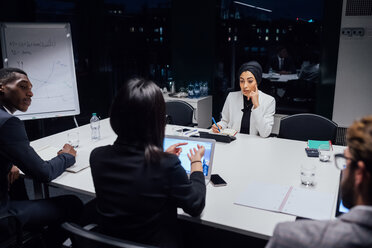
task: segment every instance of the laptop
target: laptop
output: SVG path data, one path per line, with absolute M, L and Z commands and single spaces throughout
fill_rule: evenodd
M 337 217 L 343 214 L 348 212 L 350 210 L 344 206 L 342 201 L 341 194 L 341 179 L 340 181 L 337 199 L 336 211 L 335 216 Z
M 191 148 L 196 148 L 197 144 L 201 145 L 205 147 L 205 152 L 203 158 L 201 159 L 203 164 L 203 172 L 205 179 L 206 185 L 210 181 L 212 170 L 214 153 L 215 149 L 215 145 L 216 141 L 212 139 L 206 139 L 193 137 L 179 136 L 174 136 L 166 135 L 164 139 L 163 147 L 165 151 L 169 146 L 177 143 L 186 142 L 189 144 L 182 146 L 182 151 L 179 157 L 182 166 L 185 170 L 189 177 L 191 170 L 191 164 L 189 159 L 187 155 Z

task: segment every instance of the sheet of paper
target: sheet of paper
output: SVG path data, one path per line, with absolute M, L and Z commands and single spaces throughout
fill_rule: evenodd
M 335 197 L 330 193 L 318 192 L 313 189 L 309 188 L 304 188 L 294 187 L 282 211 L 282 212 L 294 215 L 312 219 L 321 220 L 326 220 L 331 218 L 332 212 L 332 208 L 334 203 Z
M 80 171 L 90 166 L 89 161 L 90 151 L 80 151 L 77 149 L 76 163 L 72 166 L 66 169 L 66 171 L 73 172 L 75 173 Z
M 76 160 L 75 164 L 70 167 L 66 169 L 66 171 L 75 173 L 84 169 L 88 167 L 89 167 L 89 161 L 90 151 L 81 151 L 77 148 L 77 153 Z M 36 151 L 40 157 L 44 160 L 49 160 L 57 156 L 57 154 L 60 149 L 50 146 L 46 146 L 41 148 Z
M 57 148 L 52 146 L 46 146 L 36 150 L 36 151 L 40 157 L 44 160 L 50 160 L 55 157 L 56 157 L 58 152 L 60 149 Z
M 256 182 L 254 182 L 249 184 L 243 192 L 239 195 L 234 203 L 240 205 L 267 210 L 274 211 L 278 212 L 281 205 L 290 187 L 291 186 L 286 186 L 271 184 Z
M 336 198 L 330 193 L 319 192 L 311 188 L 306 188 L 286 186 L 273 184 L 255 182 L 248 185 L 244 191 L 238 195 L 235 204 L 266 210 L 284 213 L 307 218 L 321 220 L 331 219 L 332 214 L 332 207 Z

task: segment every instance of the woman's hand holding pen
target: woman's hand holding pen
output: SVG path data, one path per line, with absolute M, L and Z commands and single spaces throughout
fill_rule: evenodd
M 178 146 L 180 146 L 187 145 L 189 143 L 185 142 L 183 143 L 178 143 L 174 144 L 167 148 L 165 152 L 177 155 L 178 157 L 181 154 L 182 150 L 182 148 Z
M 212 127 L 212 131 L 215 133 L 219 133 L 220 132 L 219 129 L 221 130 L 222 128 L 222 126 L 218 124 L 213 124 Z

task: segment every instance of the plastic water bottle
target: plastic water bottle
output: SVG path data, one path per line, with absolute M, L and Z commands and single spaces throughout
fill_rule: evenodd
M 90 120 L 91 132 L 91 138 L 94 142 L 95 141 L 100 139 L 100 121 L 96 114 L 97 113 L 92 113 L 92 116 Z
M 199 82 L 195 82 L 194 91 L 194 96 L 195 98 L 199 98 L 200 97 L 201 89 Z
M 272 67 L 269 68 L 269 72 L 268 75 L 269 73 L 269 78 L 272 78 L 273 76 L 273 71 Z
M 194 98 L 194 86 L 191 82 L 188 86 L 188 97 L 190 98 Z
M 202 96 L 207 96 L 208 94 L 208 82 L 203 82 L 203 92 Z

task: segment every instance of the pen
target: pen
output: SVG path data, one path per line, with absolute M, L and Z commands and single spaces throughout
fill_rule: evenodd
M 197 132 L 198 130 L 197 129 L 193 129 L 193 130 L 188 131 L 183 134 L 187 135 L 193 133 L 193 132 Z
M 218 129 L 219 132 L 221 132 L 221 131 L 216 122 L 213 116 L 212 119 L 212 120 L 215 125 Z

